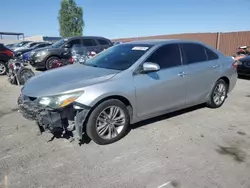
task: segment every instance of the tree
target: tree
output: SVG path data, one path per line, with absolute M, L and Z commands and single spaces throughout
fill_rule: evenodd
M 82 36 L 83 32 L 84 23 L 83 18 L 83 10 L 82 8 L 77 6 L 74 0 L 62 0 L 61 3 L 61 7 L 59 11 L 59 15 L 58 17 L 60 28 L 60 36 L 64 38 L 67 37 L 78 36 Z

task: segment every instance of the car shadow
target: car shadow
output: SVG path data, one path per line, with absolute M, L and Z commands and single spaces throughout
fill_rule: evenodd
M 248 76 L 238 75 L 238 79 L 246 80 L 250 80 L 250 76 Z
M 170 113 L 169 113 L 159 116 L 142 121 L 131 125 L 130 126 L 131 129 L 126 133 L 129 134 L 130 130 L 133 130 L 150 124 L 155 123 L 159 121 L 160 121 L 181 115 L 187 113 L 200 109 L 206 107 L 206 105 L 205 104 L 202 104 L 198 105 L 184 109 Z M 89 138 L 87 134 L 83 134 L 83 137 L 79 145 L 83 145 L 91 143 L 91 138 Z
M 36 68 L 35 70 L 41 72 L 42 72 L 46 71 L 45 67 L 44 69 L 40 68 Z
M 187 113 L 200 109 L 206 107 L 205 104 L 201 104 L 199 105 L 198 105 L 184 109 L 177 111 L 169 113 L 159 116 L 149 119 L 145 120 L 142 121 L 131 125 L 131 129 L 136 129 L 150 124 L 154 123 L 174 117 Z

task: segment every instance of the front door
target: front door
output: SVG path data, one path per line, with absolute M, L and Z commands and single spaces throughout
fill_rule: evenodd
M 134 75 L 134 82 L 136 90 L 137 114 L 139 118 L 147 116 L 155 113 L 159 113 L 173 108 L 178 107 L 185 105 L 186 95 L 186 85 L 185 72 L 186 66 L 182 65 L 180 56 L 180 52 L 178 44 L 170 44 L 159 47 L 145 62 L 149 62 L 156 63 L 160 66 L 160 70 L 156 72 L 146 73 L 139 73 Z

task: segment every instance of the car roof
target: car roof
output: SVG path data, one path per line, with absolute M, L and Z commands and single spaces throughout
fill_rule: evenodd
M 205 44 L 199 41 L 191 40 L 175 39 L 150 39 L 148 40 L 140 40 L 128 42 L 125 44 L 138 44 L 153 45 L 159 45 L 173 43 L 192 43 Z
M 99 36 L 76 36 L 75 37 L 71 37 L 65 38 L 69 40 L 76 39 L 107 39 L 107 38 Z

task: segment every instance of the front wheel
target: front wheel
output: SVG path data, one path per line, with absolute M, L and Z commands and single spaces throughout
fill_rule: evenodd
M 86 127 L 86 132 L 89 137 L 96 143 L 100 145 L 110 144 L 115 142 L 125 136 L 128 131 L 130 120 L 128 111 L 125 105 L 120 101 L 115 99 L 111 99 L 111 100 L 104 101 L 104 102 L 100 104 L 94 109 L 89 117 Z
M 208 107 L 213 108 L 218 108 L 222 106 L 225 101 L 225 100 L 227 96 L 228 88 L 228 84 L 222 79 L 221 79 L 217 81 L 214 86 L 210 95 L 209 101 L 206 103 Z
M 7 64 L 5 62 L 1 61 L 0 62 L 0 75 L 5 75 L 7 72 Z

